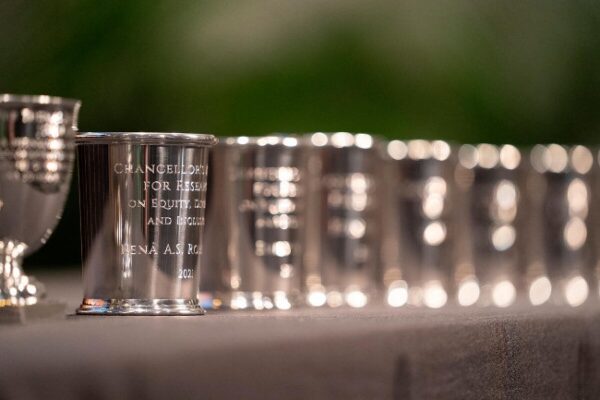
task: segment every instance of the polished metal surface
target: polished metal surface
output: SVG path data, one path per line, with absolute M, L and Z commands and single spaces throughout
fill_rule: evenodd
M 592 242 L 593 262 L 592 260 L 593 278 L 597 293 L 591 293 L 590 296 L 599 300 L 600 300 L 600 201 L 600 147 L 596 146 L 590 148 L 593 156 L 593 165 L 590 174 L 591 183 L 590 206 L 589 214 L 591 232 L 590 233 L 590 239 Z
M 458 153 L 459 162 L 455 173 L 460 199 L 457 205 L 457 215 L 458 219 L 456 243 L 457 249 L 457 262 L 455 274 L 457 289 L 457 303 L 462 306 L 478 305 L 504 307 L 512 306 L 521 290 L 522 266 L 524 262 L 523 252 L 527 242 L 526 228 L 524 218 L 527 212 L 522 201 L 526 186 L 525 175 L 521 153 L 515 146 L 486 144 L 470 145 L 460 146 Z
M 380 219 L 381 163 L 376 146 L 377 140 L 369 134 L 353 134 L 341 132 L 327 134 L 319 132 L 306 137 L 311 146 L 310 151 L 308 189 L 305 202 L 306 206 L 305 248 L 303 260 L 304 272 L 304 287 L 307 305 L 315 307 L 326 306 L 335 307 L 345 305 L 355 308 L 365 307 L 377 295 L 379 266 Z
M 240 309 L 288 309 L 298 303 L 301 285 L 301 265 L 304 248 L 302 234 L 305 221 L 305 197 L 307 148 L 298 138 L 291 136 L 269 136 L 256 138 L 242 137 L 222 139 L 211 153 L 206 235 L 200 282 L 200 297 L 205 307 Z
M 35 251 L 47 241 L 61 217 L 70 182 L 74 157 L 74 140 L 80 101 L 47 96 L 23 96 L 0 93 L 0 300 L 0 306 L 29 305 L 35 304 L 44 294 L 43 285 L 24 274 L 21 266 L 22 258 Z
M 579 145 L 569 147 L 556 144 L 534 146 L 529 155 L 529 175 L 527 185 L 528 217 L 527 221 L 528 235 L 526 274 L 527 294 L 532 305 L 540 305 L 548 302 L 575 307 L 597 298 L 596 291 L 596 279 L 593 275 L 595 265 L 590 212 L 597 207 L 592 207 L 592 170 L 594 158 L 589 148 Z
M 198 303 L 197 299 L 187 298 L 189 299 L 110 299 L 108 300 L 84 298 L 83 302 L 78 310 L 78 314 L 117 315 L 201 315 L 205 312 Z
M 454 262 L 453 241 L 455 240 L 456 194 L 453 175 L 456 158 L 451 145 L 443 141 L 412 140 L 407 142 L 396 140 L 387 143 L 384 155 L 386 159 L 383 209 L 381 252 L 383 267 L 383 281 L 386 291 L 387 304 L 397 308 L 406 304 L 421 305 L 432 308 L 440 308 L 447 304 L 453 294 L 453 278 Z
M 202 252 L 202 239 L 206 198 L 209 147 L 217 141 L 212 135 L 166 133 L 85 133 L 77 136 L 82 241 L 84 299 L 77 313 L 82 314 L 132 315 L 199 315 L 205 313 L 197 301 L 200 256 Z

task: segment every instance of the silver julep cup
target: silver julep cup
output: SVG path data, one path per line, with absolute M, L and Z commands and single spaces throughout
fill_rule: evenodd
M 43 286 L 34 279 L 24 274 L 21 265 L 23 257 L 35 251 L 47 241 L 61 217 L 70 184 L 74 159 L 75 133 L 80 101 L 46 96 L 24 96 L 0 94 L 0 300 L 0 306 L 29 305 L 35 304 L 44 294 Z
M 205 251 L 201 270 L 200 295 L 206 307 L 240 309 L 288 309 L 298 303 L 301 284 L 301 264 L 304 247 L 301 234 L 305 218 L 306 150 L 301 140 L 292 136 L 267 136 L 263 137 L 234 137 L 222 139 L 211 154 L 211 187 L 208 201 Z
M 399 307 L 408 304 L 433 308 L 439 308 L 447 304 L 452 293 L 453 256 L 455 191 L 453 176 L 455 157 L 452 147 L 446 142 L 438 140 L 434 141 L 420 140 L 403 141 L 393 140 L 386 145 L 386 184 L 384 197 L 382 226 L 384 231 L 381 244 L 382 248 L 383 278 L 387 302 L 390 306 Z
M 335 307 L 346 305 L 355 308 L 364 307 L 377 294 L 379 266 L 378 250 L 380 238 L 380 212 L 381 162 L 374 137 L 368 134 L 353 134 L 342 132 L 327 134 L 319 132 L 308 136 L 312 148 L 310 152 L 308 189 L 306 203 L 306 219 L 304 264 L 304 288 L 307 305 L 315 307 L 325 306 Z
M 528 236 L 523 232 L 526 228 L 523 219 L 527 212 L 523 203 L 524 181 L 525 175 L 520 151 L 515 146 L 486 144 L 468 145 L 460 146 L 458 153 L 459 162 L 455 174 L 460 197 L 457 213 L 460 223 L 457 227 L 457 265 L 456 269 L 457 303 L 462 306 L 469 306 L 474 304 L 507 307 L 513 304 L 517 299 L 521 286 L 523 256 L 522 251 Z
M 84 297 L 77 314 L 151 315 L 197 315 L 205 313 L 197 300 L 200 258 L 202 246 L 209 149 L 217 140 L 211 135 L 168 133 L 85 133 L 77 136 L 81 219 Z
M 595 296 L 596 298 L 600 298 L 600 207 L 596 206 L 590 208 L 591 229 L 592 229 L 591 239 L 593 242 L 593 272 L 596 288 L 598 292 Z M 600 148 L 596 145 L 592 150 L 594 158 L 591 175 L 592 185 L 591 196 L 591 204 L 597 203 L 600 198 Z
M 590 149 L 581 145 L 569 146 L 552 144 L 534 146 L 529 155 L 529 174 L 527 182 L 527 198 L 529 210 L 527 224 L 529 242 L 526 251 L 526 286 L 530 304 L 539 305 L 549 302 L 576 307 L 590 300 L 596 287 L 595 280 L 593 276 L 594 254 L 592 235 L 592 170 L 594 159 Z

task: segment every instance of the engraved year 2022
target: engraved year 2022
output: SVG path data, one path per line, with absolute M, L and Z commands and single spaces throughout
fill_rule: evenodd
M 184 268 L 180 268 L 179 270 L 178 277 L 180 279 L 192 279 L 193 277 L 193 269 Z

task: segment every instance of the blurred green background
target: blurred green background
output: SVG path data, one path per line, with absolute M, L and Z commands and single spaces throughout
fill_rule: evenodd
M 188 131 L 229 135 L 300 131 L 366 131 L 390 137 L 410 138 L 415 137 L 444 138 L 464 142 L 511 142 L 523 145 L 539 142 L 598 142 L 600 125 L 600 2 L 591 1 L 428 1 L 390 2 L 343 0 L 314 1 L 64 0 L 0 0 L 0 92 L 58 95 L 83 99 L 79 128 L 83 131 Z M 72 191 L 59 228 L 45 247 L 26 261 L 28 265 L 79 264 L 79 233 L 76 189 Z

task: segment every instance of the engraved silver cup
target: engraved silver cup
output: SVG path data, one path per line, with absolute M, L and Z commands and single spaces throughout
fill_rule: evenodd
M 24 96 L 1 94 L 0 100 L 0 306 L 27 305 L 35 304 L 44 294 L 43 286 L 33 278 L 25 275 L 21 267 L 22 258 L 36 250 L 46 242 L 60 218 L 69 188 L 74 158 L 74 140 L 80 101 L 46 96 Z
M 379 266 L 380 217 L 381 163 L 374 137 L 368 134 L 352 134 L 345 132 L 328 134 L 317 132 L 308 137 L 312 147 L 309 169 L 310 175 L 306 203 L 307 210 L 306 221 L 304 263 L 304 286 L 308 305 L 315 307 L 327 305 L 331 307 L 346 305 L 355 308 L 364 307 L 377 294 Z
M 211 153 L 210 193 L 208 201 L 205 251 L 201 270 L 200 295 L 206 307 L 240 309 L 288 309 L 297 303 L 301 285 L 301 266 L 303 249 L 302 233 L 305 215 L 304 199 L 306 190 L 306 147 L 298 138 L 290 136 L 224 138 Z
M 81 217 L 84 299 L 77 313 L 82 314 L 150 315 L 197 315 L 205 313 L 197 301 L 200 256 L 202 247 L 209 147 L 216 143 L 216 139 L 210 135 L 171 133 L 85 133 L 77 136 Z
M 550 302 L 572 306 L 579 306 L 594 297 L 596 283 L 593 277 L 594 262 L 591 214 L 592 208 L 592 170 L 594 158 L 589 148 L 580 145 L 570 146 L 552 144 L 548 145 L 537 145 L 530 151 L 530 166 L 527 184 L 527 198 L 529 210 L 527 222 L 529 242 L 527 247 L 526 282 L 530 304 L 538 305 Z
M 382 239 L 383 282 L 386 290 L 386 299 L 389 306 L 398 307 L 406 304 L 421 305 L 432 308 L 439 308 L 447 304 L 453 291 L 452 283 L 455 198 L 456 194 L 453 177 L 455 158 L 452 147 L 445 141 L 410 140 L 406 142 L 393 139 L 386 147 L 387 158 L 385 172 L 387 181 L 383 205 L 384 218 L 382 222 L 384 232 Z
M 507 307 L 514 303 L 521 288 L 522 267 L 523 261 L 522 250 L 528 240 L 523 217 L 527 214 L 522 200 L 525 185 L 523 181 L 525 176 L 520 151 L 513 145 L 504 145 L 481 144 L 461 146 L 458 153 L 459 162 L 455 173 L 460 196 L 457 213 L 461 222 L 457 227 L 457 268 L 456 272 L 457 300 L 460 306 L 469 306 L 473 304 Z

